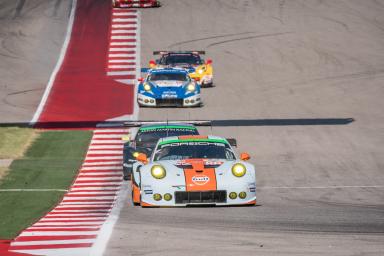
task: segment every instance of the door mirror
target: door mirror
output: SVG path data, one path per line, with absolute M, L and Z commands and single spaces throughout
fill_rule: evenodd
M 141 84 L 144 80 L 145 79 L 141 77 L 137 79 Z
M 137 157 L 136 158 L 136 159 L 144 164 L 147 164 L 148 163 L 148 159 L 146 154 L 142 153 L 139 153 Z
M 199 82 L 200 81 L 200 77 L 194 77 L 193 79 L 197 82 Z
M 247 153 L 241 153 L 240 155 L 240 159 L 244 161 L 246 161 L 250 159 L 250 155 Z
M 206 61 L 206 65 L 211 65 L 212 63 L 212 59 L 207 59 Z

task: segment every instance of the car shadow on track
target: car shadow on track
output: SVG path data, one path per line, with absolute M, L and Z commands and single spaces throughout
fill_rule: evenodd
M 301 126 L 308 125 L 306 126 L 323 125 L 348 125 L 356 120 L 353 118 L 299 118 L 297 119 L 233 119 L 211 120 L 188 120 L 183 122 L 199 121 L 203 122 L 208 121 L 211 123 L 205 126 L 221 127 L 252 126 Z M 0 123 L 0 127 L 26 127 L 60 129 L 68 129 L 91 128 L 101 127 L 105 128 L 112 127 L 110 128 L 129 126 L 130 122 L 134 123 L 141 122 L 157 122 L 162 121 L 166 122 L 166 120 L 124 121 L 106 121 L 97 120 L 93 121 L 71 121 L 49 122 L 40 122 L 32 124 L 27 122 Z M 168 120 L 173 122 L 177 121 L 182 122 L 184 120 Z

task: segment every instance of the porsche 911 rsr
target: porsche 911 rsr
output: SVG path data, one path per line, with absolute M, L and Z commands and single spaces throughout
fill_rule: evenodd
M 186 70 L 178 68 L 161 68 L 157 69 L 150 69 L 145 79 L 141 78 L 139 80 L 137 99 L 140 106 L 155 107 L 167 107 L 171 106 L 180 107 L 193 107 L 201 105 L 200 86 L 192 79 L 191 79 Z
M 115 8 L 141 8 L 156 7 L 160 7 L 161 5 L 159 1 L 157 0 L 112 0 L 112 6 Z
M 168 137 L 159 140 L 149 159 L 142 153 L 136 158 L 140 161 L 134 164 L 132 183 L 132 196 L 133 202 L 144 207 L 163 206 L 216 205 L 256 205 L 256 184 L 255 169 L 253 165 L 245 161 L 249 159 L 248 153 L 242 153 L 238 159 L 227 140 L 223 138 L 214 136 L 198 136 L 190 136 Z
M 149 64 L 149 68 L 164 67 L 181 67 L 187 69 L 189 73 L 190 77 L 194 79 L 200 83 L 202 87 L 208 87 L 213 85 L 213 76 L 212 59 L 205 61 L 199 56 L 206 53 L 203 51 L 155 51 L 153 55 L 160 55 L 160 58 L 156 60 L 151 60 Z
M 124 136 L 123 139 L 128 141 L 124 143 L 123 156 L 123 169 L 124 179 L 128 180 L 131 175 L 132 171 L 133 164 L 137 161 L 136 158 L 139 153 L 143 153 L 147 155 L 151 154 L 153 149 L 156 145 L 159 139 L 170 136 L 195 135 L 199 134 L 197 129 L 194 125 L 188 124 L 169 124 L 166 123 L 162 124 L 155 124 L 143 125 L 138 129 L 136 133 L 132 133 L 128 136 Z

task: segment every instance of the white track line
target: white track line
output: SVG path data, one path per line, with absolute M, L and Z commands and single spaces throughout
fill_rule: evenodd
M 98 129 L 94 131 L 94 134 L 107 133 L 118 133 L 125 134 L 128 132 L 124 129 Z
M 116 57 L 135 57 L 136 55 L 137 54 L 133 54 L 127 53 L 129 54 L 125 53 L 117 53 L 117 54 L 115 53 L 111 53 L 107 56 L 111 58 Z
M 121 158 L 121 156 L 91 156 L 93 157 L 89 157 L 85 158 L 85 161 L 96 160 L 120 160 Z
M 57 249 L 39 249 L 33 250 L 33 255 L 37 255 L 56 256 L 82 256 L 89 255 L 89 248 L 87 247 L 85 248 L 76 248 L 76 250 L 73 249 L 75 248 Z M 31 250 L 17 250 L 17 252 L 22 253 L 24 253 L 28 255 L 31 255 Z
M 135 14 L 134 12 L 113 12 L 113 16 L 125 16 Z
M 116 18 L 112 19 L 112 22 L 125 22 L 136 21 L 137 17 L 133 17 L 131 18 Z
M 133 60 L 131 59 L 109 59 L 108 62 L 111 63 L 132 63 Z
M 107 75 L 110 76 L 116 76 L 127 75 L 131 75 L 135 74 L 135 72 L 129 71 L 110 71 L 112 72 L 107 72 Z
M 56 240 L 38 241 L 28 241 L 16 242 L 18 241 L 11 243 L 15 246 L 32 245 L 42 245 L 61 244 L 70 244 L 77 243 L 75 244 L 82 243 L 92 243 L 97 239 L 73 239 L 71 240 Z
M 102 166 L 104 167 L 84 167 L 80 170 L 122 170 L 122 167 L 116 166 L 110 167 L 106 167 Z
M 55 67 L 51 75 L 46 88 L 44 92 L 43 96 L 35 113 L 31 121 L 30 120 L 30 125 L 34 125 L 38 120 L 43 110 L 49 95 L 52 88 L 58 72 L 64 60 L 65 56 L 70 40 L 71 37 L 74 20 L 75 12 L 77 4 L 77 0 L 72 0 L 72 7 L 70 15 L 66 34 L 65 39 L 63 45 L 61 49 L 60 55 Z
M 133 39 L 137 36 L 133 35 L 128 35 L 120 36 L 114 35 L 116 36 L 111 36 L 111 39 Z M 130 50 L 134 49 L 135 48 L 131 48 Z M 134 34 L 133 32 L 132 34 Z
M 90 255 L 98 256 L 102 256 L 104 252 L 108 242 L 112 234 L 113 229 L 119 217 L 121 211 L 124 206 L 125 206 L 127 198 L 128 192 L 128 185 L 126 182 L 121 188 L 118 195 L 117 200 L 107 219 L 104 223 L 101 229 L 96 241 L 92 247 Z
M 131 32 L 137 30 L 134 28 L 131 29 L 115 29 L 111 30 L 111 33 L 114 34 L 131 33 L 133 33 Z
M 79 235 L 81 232 L 81 235 L 97 235 L 98 231 L 24 231 L 23 234 L 23 236 L 53 236 L 72 235 Z

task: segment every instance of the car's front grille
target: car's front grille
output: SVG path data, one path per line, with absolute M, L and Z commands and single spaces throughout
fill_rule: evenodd
M 156 105 L 161 107 L 162 106 L 175 106 L 182 107 L 183 105 L 183 99 L 156 99 Z
M 224 189 L 223 191 L 201 191 L 185 192 L 181 192 L 179 191 L 175 192 L 175 203 L 178 204 L 196 204 L 217 203 L 226 203 L 227 199 L 227 193 Z

